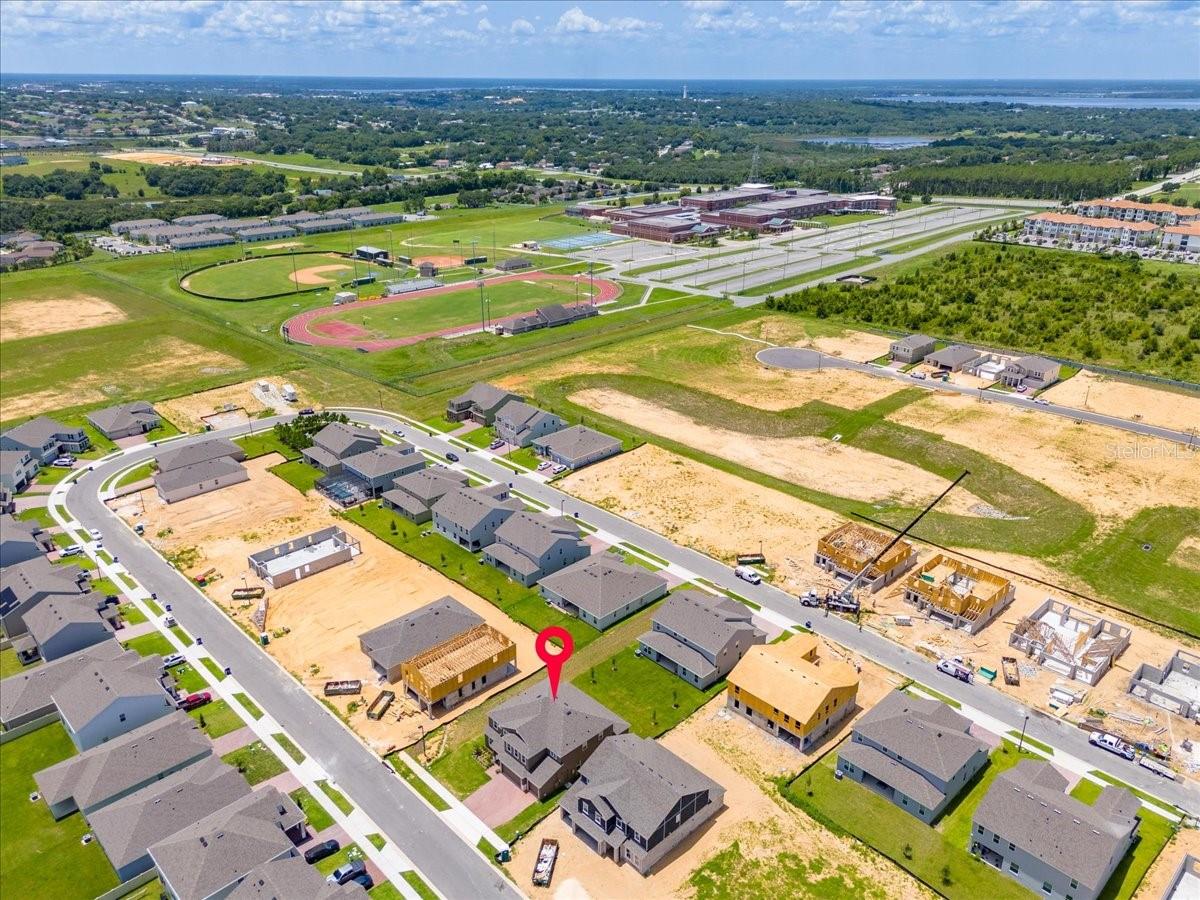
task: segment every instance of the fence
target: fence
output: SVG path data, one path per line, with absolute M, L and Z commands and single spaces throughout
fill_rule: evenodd
M 53 712 L 10 729 L 0 732 L 0 745 L 4 744 L 60 720 L 59 712 Z

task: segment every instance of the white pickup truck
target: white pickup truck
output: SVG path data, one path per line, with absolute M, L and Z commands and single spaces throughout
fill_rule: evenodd
M 1089 737 L 1089 743 L 1100 748 L 1120 756 L 1130 761 L 1134 760 L 1136 756 L 1134 748 L 1115 735 L 1103 732 L 1093 732 Z

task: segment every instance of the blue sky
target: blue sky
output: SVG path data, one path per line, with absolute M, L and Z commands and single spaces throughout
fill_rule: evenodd
M 0 6 L 0 59 L 6 72 L 337 75 L 590 78 L 922 78 L 1200 78 L 1200 0 L 779 0 L 565 0 L 344 0 L 5 0 Z

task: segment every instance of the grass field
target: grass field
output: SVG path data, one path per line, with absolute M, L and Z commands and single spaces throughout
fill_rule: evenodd
M 354 811 L 354 807 L 346 797 L 337 789 L 331 785 L 325 780 L 318 780 L 317 785 L 322 791 L 344 815 L 349 815 Z
M 430 771 L 459 798 L 463 799 L 488 782 L 489 778 L 477 755 L 485 750 L 484 737 L 481 735 L 459 745 L 449 752 L 442 755 L 429 766 Z
M 304 754 L 286 734 L 280 733 L 272 735 L 287 754 L 298 764 L 303 763 L 306 758 Z
M 334 819 L 328 812 L 313 796 L 306 788 L 300 787 L 288 794 L 297 804 L 307 817 L 310 830 L 317 833 L 334 824 Z
M 218 699 L 202 707 L 190 711 L 188 715 L 201 724 L 202 729 L 208 734 L 210 738 L 215 739 L 244 727 L 244 722 L 225 700 Z
M 461 326 L 478 324 L 480 320 L 480 291 L 472 285 L 457 291 L 412 299 L 398 298 L 396 302 L 371 307 L 354 307 L 314 320 L 309 326 L 319 332 L 321 323 L 340 322 L 364 328 L 371 338 L 400 338 Z M 482 296 L 489 307 L 491 319 L 498 319 L 530 311 L 540 306 L 588 300 L 588 282 L 529 281 L 513 281 L 484 287 Z
M 192 667 L 190 663 L 184 662 L 168 670 L 176 680 L 180 693 L 188 694 L 206 690 L 210 686 L 202 674 Z
M 0 808 L 2 812 L 3 839 L 0 843 L 0 877 L 6 894 L 19 897 L 49 897 L 88 900 L 116 886 L 119 880 L 98 842 L 82 845 L 80 840 L 90 827 L 79 812 L 55 822 L 44 801 L 31 802 L 28 795 L 38 789 L 33 779 L 34 773 L 75 755 L 76 751 L 62 724 L 55 722 L 6 744 L 0 754 Z
M 267 470 L 282 479 L 302 493 L 306 494 L 314 488 L 316 482 L 325 476 L 317 469 L 300 460 L 291 460 L 271 467 Z
M 294 272 L 316 267 L 341 266 L 339 270 L 329 270 L 315 276 L 323 279 L 331 290 L 352 277 L 355 271 L 355 262 L 329 254 L 288 254 L 276 255 L 280 251 L 263 251 L 266 255 L 223 265 L 197 272 L 184 280 L 183 286 L 202 294 L 233 299 L 245 299 L 271 294 L 308 290 L 321 284 L 299 284 L 292 277 Z M 366 274 L 366 265 L 357 263 L 359 274 Z
M 259 740 L 250 744 L 222 756 L 222 760 L 238 769 L 252 786 L 286 771 L 286 765 Z
M 157 632 L 152 632 L 122 643 L 124 647 L 135 651 L 143 656 L 156 655 L 166 656 L 177 652 L 165 636 Z
M 262 711 L 258 706 L 246 693 L 238 692 L 234 694 L 235 699 L 244 707 L 254 720 L 260 720 L 264 715 Z
M 11 646 L 0 651 L 0 680 L 24 671 L 30 671 L 40 666 L 40 661 L 26 665 L 20 662 L 15 648 Z

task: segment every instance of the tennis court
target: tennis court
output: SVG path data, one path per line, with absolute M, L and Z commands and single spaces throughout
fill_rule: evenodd
M 594 232 L 541 242 L 541 246 L 561 250 L 577 250 L 600 246 L 627 239 L 626 237 L 605 232 L 598 231 Z

